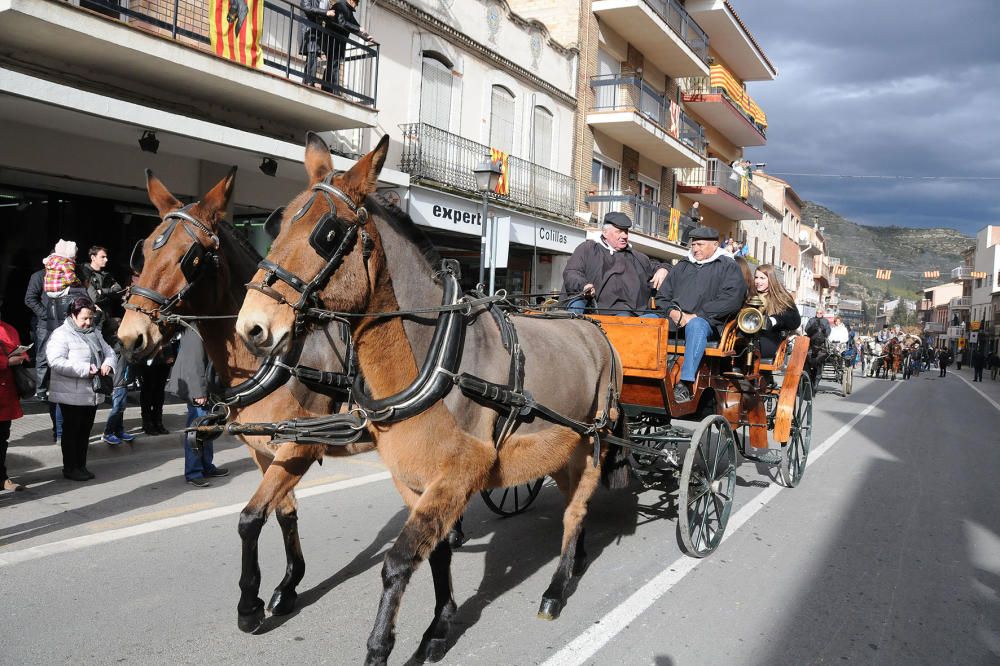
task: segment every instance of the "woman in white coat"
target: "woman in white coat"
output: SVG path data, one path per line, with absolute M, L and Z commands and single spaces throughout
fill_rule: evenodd
M 86 467 L 87 451 L 90 432 L 94 422 L 97 407 L 105 398 L 100 392 L 101 378 L 113 375 L 117 356 L 93 325 L 96 307 L 88 297 L 79 297 L 70 305 L 65 322 L 51 334 L 46 345 L 46 355 L 51 372 L 49 390 L 49 401 L 58 404 L 64 417 L 61 443 L 63 459 L 63 474 L 65 478 L 76 481 L 85 481 L 95 477 Z

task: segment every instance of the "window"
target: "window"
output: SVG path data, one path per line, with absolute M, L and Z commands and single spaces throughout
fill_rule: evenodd
M 659 203 L 659 187 L 651 180 L 640 175 L 638 182 L 638 193 L 641 200 L 652 205 L 639 205 L 634 212 L 634 222 L 639 231 L 653 235 L 662 232 L 657 227 L 658 219 L 657 219 Z
M 452 98 L 452 74 L 450 66 L 436 58 L 425 54 L 422 64 L 422 75 L 420 105 L 420 121 L 447 131 L 450 127 L 450 121 Z
M 599 192 L 616 190 L 618 186 L 618 171 L 617 167 L 607 164 L 595 158 L 592 163 L 592 184 L 594 189 Z
M 490 147 L 509 153 L 513 152 L 514 142 L 514 94 L 503 86 L 495 85 L 492 88 L 490 135 Z
M 547 168 L 551 168 L 553 151 L 552 143 L 553 115 L 547 108 L 535 105 L 532 122 L 532 162 Z

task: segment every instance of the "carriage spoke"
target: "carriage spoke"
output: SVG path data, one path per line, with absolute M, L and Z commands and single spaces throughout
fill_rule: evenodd
M 511 488 L 504 488 L 504 490 L 498 505 L 502 510 L 505 505 L 510 489 Z

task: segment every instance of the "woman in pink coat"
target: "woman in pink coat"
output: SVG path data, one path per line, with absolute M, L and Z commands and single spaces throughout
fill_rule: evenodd
M 12 367 L 22 364 L 28 360 L 28 355 L 24 353 L 9 358 L 9 353 L 21 344 L 16 329 L 0 320 L 0 481 L 4 490 L 13 491 L 23 490 L 24 486 L 13 481 L 8 476 L 6 466 L 6 456 L 12 420 L 21 418 L 23 414 L 14 379 Z

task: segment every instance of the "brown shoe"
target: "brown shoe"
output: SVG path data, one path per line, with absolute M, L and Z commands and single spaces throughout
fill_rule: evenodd
M 25 486 L 17 483 L 8 478 L 4 481 L 3 485 L 3 489 L 9 491 L 23 491 L 25 488 Z

